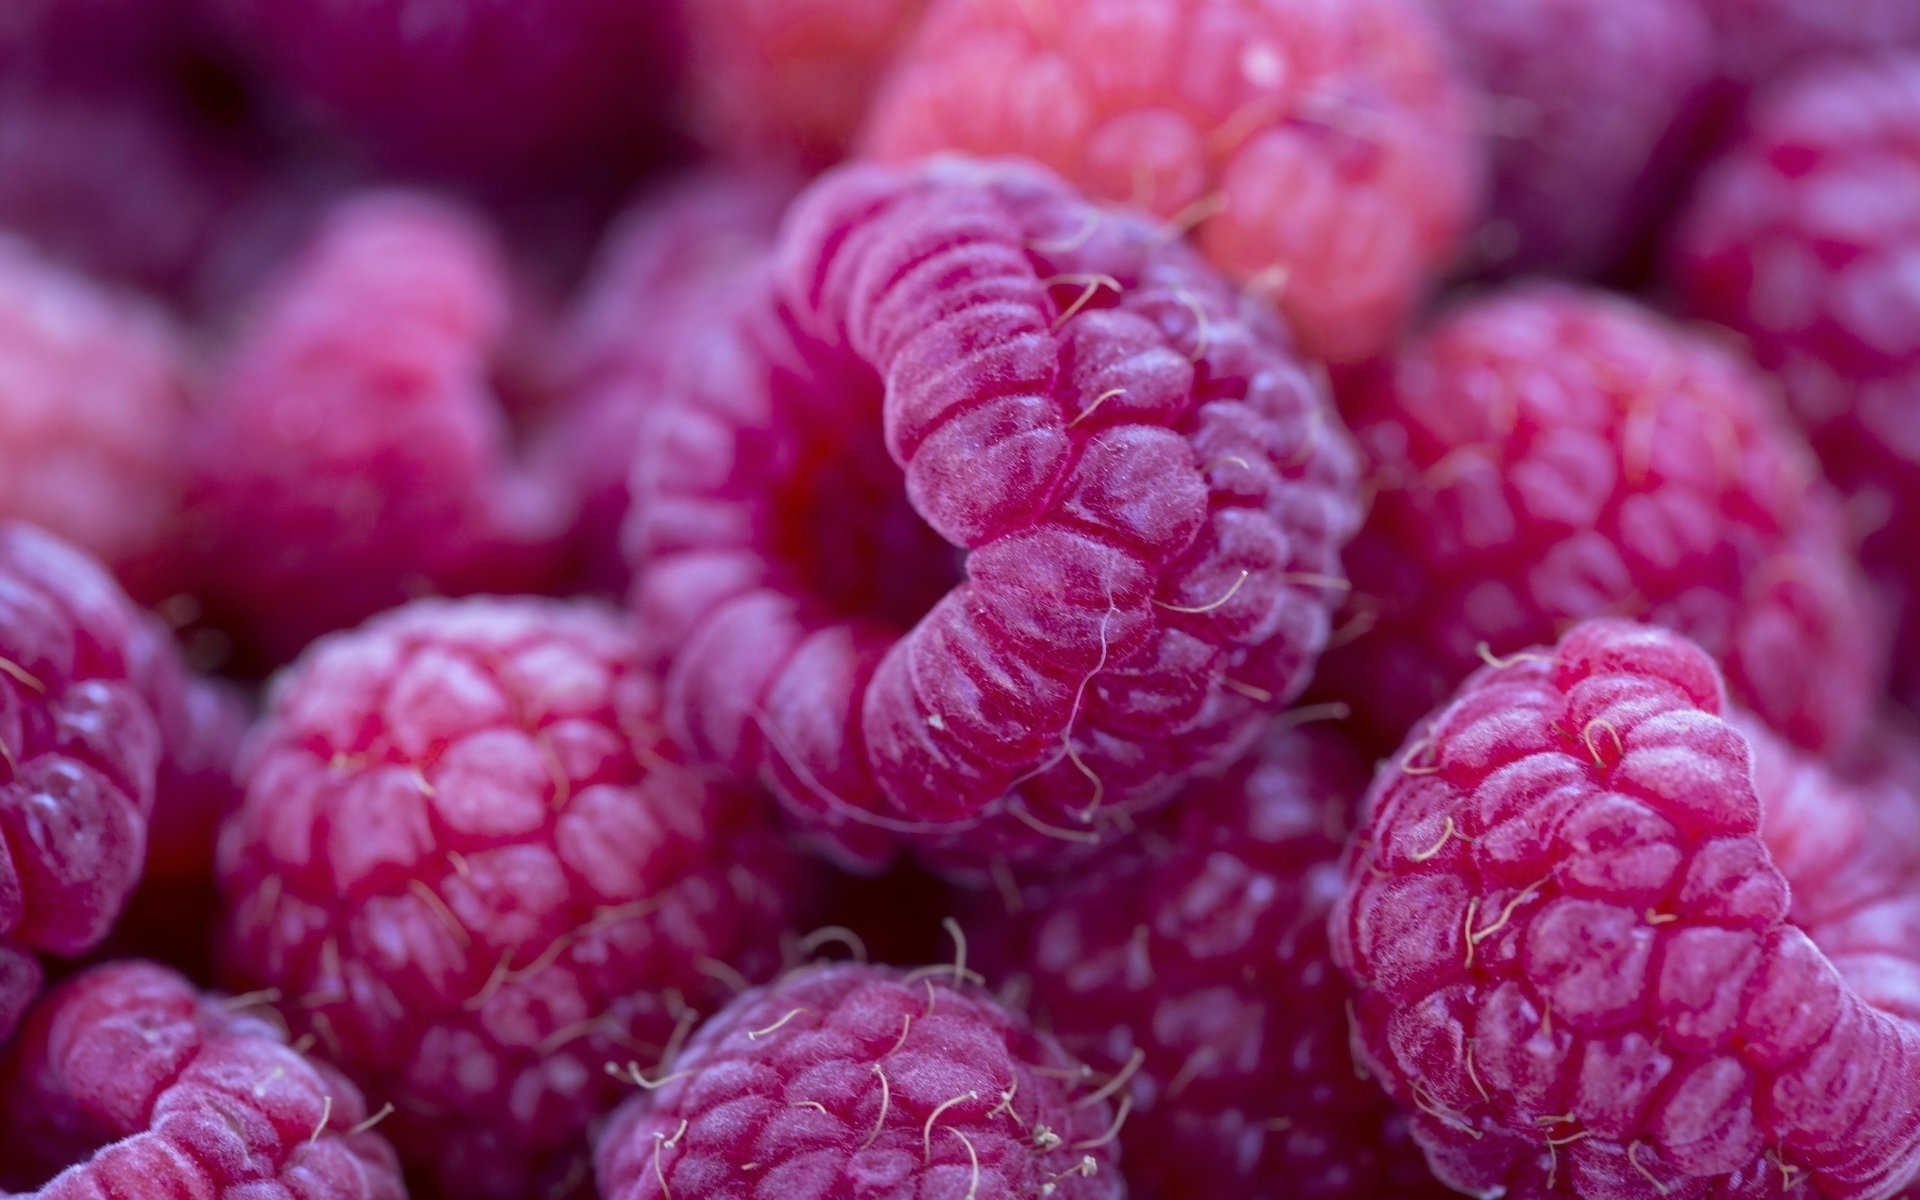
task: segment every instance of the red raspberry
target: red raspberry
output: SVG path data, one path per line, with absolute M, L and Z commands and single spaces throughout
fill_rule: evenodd
M 936 1 L 874 106 L 867 146 L 885 157 L 908 157 L 943 148 L 1034 157 L 1098 198 L 1135 205 L 1174 222 L 1223 272 L 1277 301 L 1311 353 L 1329 359 L 1357 358 L 1386 348 L 1430 277 L 1451 260 L 1474 210 L 1478 147 L 1469 134 L 1465 93 L 1441 66 L 1437 33 L 1411 0 L 1092 0 L 1069 6 L 1020 0 Z
M 1755 112 L 1747 139 L 1707 176 L 1675 240 L 1672 274 L 1686 310 L 1737 330 L 1760 365 L 1775 373 L 1832 478 L 1853 496 L 1861 525 L 1867 526 L 1866 561 L 1907 603 L 1908 673 L 1920 677 L 1920 567 L 1911 551 L 1920 537 L 1920 285 L 1912 266 L 1920 252 L 1920 57 L 1832 66 L 1768 97 Z
M 1907 0 L 1696 0 L 1714 26 L 1722 75 L 1739 88 L 1767 85 L 1799 66 L 1823 56 L 1840 53 L 1854 54 L 1902 45 L 1920 45 L 1920 7 Z
M 1620 265 L 1649 227 L 1679 173 L 1693 123 L 1713 74 L 1713 37 L 1694 0 L 1430 0 L 1431 11 L 1451 36 L 1466 73 L 1483 94 L 1493 173 L 1491 213 L 1479 236 L 1477 254 L 1488 268 L 1503 273 L 1593 274 Z
M 181 462 L 190 407 L 187 358 L 176 332 L 159 311 L 129 296 L 113 293 L 43 259 L 22 244 L 0 237 L 0 431 L 0 517 L 31 520 L 100 558 L 145 600 L 162 598 L 176 582 L 183 481 Z
M 294 1026 L 367 1089 L 396 1103 L 395 1144 L 446 1195 L 507 1200 L 541 1192 L 585 1171 L 586 1130 L 622 1093 L 601 1068 L 608 1060 L 662 1054 L 720 982 L 771 970 L 796 874 L 750 797 L 711 789 L 679 764 L 658 730 L 656 687 L 639 666 L 636 643 L 611 610 L 550 600 L 419 601 L 317 645 L 277 682 L 243 768 L 247 797 L 223 831 L 220 856 L 227 961 L 241 987 L 276 989 Z
M 700 756 L 767 781 L 805 824 L 840 838 L 843 858 L 885 857 L 868 836 L 878 824 L 941 856 L 1058 858 L 1065 844 L 1094 842 L 1170 796 L 1187 776 L 1226 766 L 1251 742 L 1268 713 L 1297 694 L 1326 636 L 1341 582 L 1339 552 L 1357 521 L 1353 454 L 1321 391 L 1273 321 L 1151 224 L 1087 204 L 1049 172 L 1017 163 L 942 159 L 921 168 L 849 167 L 818 183 L 791 211 L 770 280 L 742 282 L 739 302 L 692 333 L 640 453 L 630 545 L 642 570 L 634 593 L 651 650 L 668 665 L 668 716 Z
M 549 576 L 561 517 L 556 497 L 512 464 L 508 430 L 489 376 L 507 340 L 511 306 L 505 268 L 483 230 L 437 200 L 399 193 L 374 193 L 343 202 L 279 283 L 225 365 L 218 397 L 201 430 L 194 501 L 216 617 L 268 663 L 284 661 L 316 635 L 352 624 L 424 590 L 447 592 L 536 590 Z
M 631 464 L 646 414 L 663 386 L 685 322 L 703 320 L 734 275 L 768 255 L 780 217 L 799 185 L 779 173 L 712 170 L 685 178 L 637 203 L 614 228 L 562 336 L 561 390 L 567 399 L 535 451 L 542 468 L 560 481 L 574 504 L 574 532 L 587 582 L 619 595 L 630 580 L 619 538 L 628 509 Z
M 1802 1184 L 1821 1197 L 1890 1197 L 1920 1164 L 1920 1006 L 1914 1000 L 1920 894 L 1911 871 L 1885 872 L 1864 861 L 1873 843 L 1857 841 L 1855 797 L 1836 781 L 1799 783 L 1776 773 L 1724 719 L 1720 676 L 1698 646 L 1658 628 L 1595 620 L 1576 627 L 1558 645 L 1476 673 L 1377 779 L 1332 923 L 1334 956 L 1360 986 L 1356 1028 L 1370 1067 L 1398 1099 L 1419 1109 L 1415 1131 L 1440 1177 L 1470 1193 L 1581 1197 L 1780 1197 Z
M 1325 922 L 1342 885 L 1341 834 L 1368 781 L 1368 766 L 1337 737 L 1294 730 L 1277 732 L 1227 777 L 1190 788 L 1176 813 L 1085 876 L 1015 892 L 1013 911 L 985 913 L 974 940 L 996 967 L 1006 966 L 1030 983 L 1039 1023 L 1094 1069 L 1129 1080 L 1134 1109 L 1121 1140 L 1128 1181 L 1137 1193 L 1163 1200 L 1273 1199 L 1348 1200 L 1451 1194 L 1435 1183 L 1379 1086 L 1356 1072 L 1348 1047 L 1347 987 L 1330 960 Z
M 38 1007 L 0 1075 L 0 1191 L 20 1200 L 191 1197 L 207 1200 L 404 1200 L 406 1192 L 393 1151 L 377 1132 L 360 1093 L 338 1075 L 288 1047 L 280 1028 L 244 1013 L 243 1005 L 197 994 L 185 979 L 149 963 L 122 963 L 95 969 L 66 984 Z
M 1371 461 L 1377 493 L 1366 527 L 1349 552 L 1359 637 L 1332 658 L 1323 674 L 1389 744 L 1481 660 L 1548 640 L 1574 619 L 1612 614 L 1664 624 L 1691 636 L 1723 661 L 1737 696 L 1798 743 L 1837 750 L 1865 727 L 1878 693 L 1882 646 L 1867 589 L 1847 549 L 1839 503 L 1763 383 L 1728 355 L 1624 301 L 1553 286 L 1533 286 L 1473 300 L 1399 353 L 1342 383 L 1343 408 Z
M 844 964 L 811 968 L 741 996 L 701 1028 L 657 1085 L 630 1068 L 630 1078 L 650 1088 L 620 1109 L 597 1143 L 598 1182 L 605 1200 L 792 1200 L 835 1197 L 1053 1197 L 1057 1200 L 1117 1200 L 1126 1194 L 1116 1169 L 1114 1107 L 1098 1094 L 1074 1096 L 1081 1073 L 1057 1045 L 968 983 L 962 966 L 909 973 Z
M 703 140 L 741 158 L 827 165 L 842 158 L 865 116 L 883 73 L 918 19 L 924 0 L 703 0 L 683 6 L 690 45 L 695 120 Z
M 148 632 L 141 615 L 100 568 L 80 554 L 30 525 L 0 521 L 0 958 L 0 1039 L 4 1039 L 34 972 L 19 956 L 33 950 L 70 957 L 91 949 L 106 935 L 137 881 L 145 848 L 160 749 L 159 726 L 135 676 L 134 647 Z
M 405 165 L 509 178 L 544 170 L 592 167 L 634 145 L 668 86 L 676 56 L 669 0 L 472 0 L 424 9 L 408 0 L 205 0 L 220 15 L 238 48 L 264 75 L 392 160 Z

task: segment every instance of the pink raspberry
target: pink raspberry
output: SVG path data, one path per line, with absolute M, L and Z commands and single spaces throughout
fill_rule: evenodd
M 135 962 L 99 967 L 69 982 L 38 1006 L 11 1057 L 0 1068 L 0 1195 L 15 1200 L 192 1197 L 208 1200 L 404 1200 L 407 1195 L 392 1148 L 370 1127 L 376 1119 L 352 1084 L 288 1046 L 280 1028 L 247 1013 L 244 1004 L 198 994 L 186 980 L 157 966 Z
M 1900 595 L 1907 609 L 1905 658 L 1910 677 L 1920 677 L 1920 568 L 1911 552 L 1920 534 L 1920 280 L 1911 268 L 1920 252 L 1920 57 L 1837 65 L 1820 70 L 1766 98 L 1754 114 L 1746 140 L 1707 175 L 1675 239 L 1671 274 L 1687 311 L 1738 331 L 1757 362 L 1776 375 L 1832 478 L 1851 495 L 1867 537 L 1866 562 Z
M 630 580 L 620 543 L 620 530 L 628 512 L 632 460 L 648 410 L 662 390 L 686 323 L 704 319 L 736 275 L 769 254 L 777 224 L 799 184 L 780 173 L 716 169 L 689 176 L 634 204 L 613 228 L 562 334 L 560 388 L 566 399 L 534 451 L 539 465 L 561 482 L 573 505 L 574 536 L 586 581 L 617 595 L 624 592 Z
M 843 157 L 867 113 L 880 79 L 919 18 L 924 0 L 703 0 L 683 6 L 691 55 L 694 119 L 703 140 L 739 158 L 827 165 Z
M 1604 614 L 1650 621 L 1680 630 L 1722 660 L 1737 697 L 1795 741 L 1814 748 L 1844 749 L 1866 724 L 1878 695 L 1882 642 L 1870 595 L 1849 552 L 1839 503 L 1763 381 L 1718 348 L 1620 299 L 1539 284 L 1466 303 L 1398 354 L 1342 382 L 1343 409 L 1370 458 L 1376 492 L 1368 523 L 1349 553 L 1357 637 L 1330 660 L 1322 677 L 1390 744 L 1480 661 L 1549 640 L 1571 621 Z
M 671 79 L 676 47 L 670 0 L 472 0 L 424 9 L 408 0 L 203 0 L 221 16 L 238 50 L 270 81 L 399 165 L 500 177 L 595 166 L 636 147 Z
M 32 521 L 101 559 L 142 599 L 161 599 L 179 582 L 184 439 L 191 410 L 188 358 L 178 334 L 160 311 L 130 296 L 114 293 L 41 258 L 21 243 L 0 238 L 0 517 Z
M 1493 177 L 1491 211 L 1475 249 L 1487 268 L 1503 274 L 1543 272 L 1592 275 L 1623 264 L 1645 234 L 1675 181 L 1713 69 L 1713 37 L 1694 0 L 1430 0 L 1429 9 L 1450 35 L 1466 76 L 1482 93 Z
M 1758 757 L 1723 714 L 1722 684 L 1709 656 L 1678 635 L 1656 628 L 1596 620 L 1579 625 L 1553 649 L 1530 651 L 1474 675 L 1377 778 L 1332 923 L 1334 957 L 1360 987 L 1355 1024 L 1369 1066 L 1399 1101 L 1418 1109 L 1414 1130 L 1437 1174 L 1463 1192 L 1608 1200 L 1646 1196 L 1777 1197 L 1794 1192 L 1838 1198 L 1892 1196 L 1920 1165 L 1919 889 L 1912 871 L 1880 869 L 1853 793 L 1839 783 L 1781 771 L 1785 748 L 1766 746 Z
M 559 1188 L 585 1171 L 586 1131 L 622 1094 L 604 1063 L 662 1056 L 723 982 L 770 972 L 798 881 L 793 861 L 761 822 L 754 798 L 711 788 L 681 764 L 660 731 L 656 684 L 640 669 L 637 644 L 610 609 L 531 599 L 421 600 L 317 645 L 277 681 L 243 766 L 246 799 L 222 832 L 219 875 L 228 906 L 223 934 L 227 964 L 240 987 L 275 989 L 292 1024 L 369 1092 L 395 1102 L 394 1143 L 443 1195 L 506 1200 Z
M 511 306 L 506 272 L 485 232 L 458 210 L 414 194 L 372 193 L 342 203 L 273 289 L 224 365 L 215 401 L 200 429 L 194 503 L 215 615 L 257 658 L 280 663 L 317 635 L 345 627 L 421 592 L 536 591 L 551 575 L 562 520 L 556 496 L 513 461 L 509 432 L 490 376 L 507 342 Z
M 73 549 L 28 524 L 0 520 L 0 1040 L 6 1036 L 38 974 L 22 955 L 30 950 L 72 958 L 104 939 L 139 877 L 161 748 L 156 718 L 136 676 L 135 646 L 148 632 L 141 614 L 102 570 Z
M 1073 1054 L 1112 1079 L 1127 1079 L 1134 1109 L 1122 1136 L 1124 1165 L 1134 1192 L 1162 1200 L 1278 1200 L 1342 1200 L 1451 1195 L 1433 1181 L 1395 1110 L 1376 1084 L 1356 1072 L 1348 1047 L 1347 987 L 1330 960 L 1325 922 L 1342 885 L 1341 832 L 1367 785 L 1369 767 L 1337 737 L 1294 730 L 1273 733 L 1256 754 L 1223 778 L 1190 788 L 1177 812 L 1086 874 L 1022 889 L 1011 912 L 993 904 L 978 923 L 974 942 L 990 961 L 1029 983 L 1038 1020 Z
M 691 332 L 640 451 L 629 543 L 640 571 L 634 596 L 651 653 L 666 665 L 669 720 L 701 757 L 767 782 L 808 829 L 834 839 L 844 860 L 885 858 L 881 828 L 942 859 L 1053 859 L 1124 827 L 1130 815 L 1169 800 L 1184 778 L 1228 765 L 1306 681 L 1342 586 L 1338 553 L 1357 522 L 1353 454 L 1318 385 L 1271 318 L 1150 223 L 1088 204 L 1050 173 L 1021 163 L 942 159 L 916 169 L 849 167 L 821 181 L 791 210 L 771 275 L 740 282 L 737 302 Z
M 1443 67 L 1437 33 L 1414 0 L 1089 0 L 1069 7 L 1021 0 L 936 1 L 874 106 L 866 144 L 885 158 L 909 157 L 944 148 L 1034 157 L 1097 197 L 1143 208 L 1188 232 L 1206 256 L 1230 277 L 1275 300 L 1314 356 L 1345 361 L 1385 349 L 1431 277 L 1452 259 L 1475 209 L 1479 149 L 1468 130 L 1466 94 Z
M 964 968 L 929 968 L 907 974 L 859 964 L 812 967 L 741 996 L 705 1024 L 657 1082 L 629 1068 L 629 1078 L 649 1088 L 620 1109 L 599 1140 L 596 1157 L 600 1195 L 609 1200 L 795 1200 L 799 1198 L 992 1197 L 1048 1196 L 1060 1200 L 1117 1200 L 1127 1194 L 1116 1169 L 1115 1131 L 1122 1124 L 1109 1101 L 1095 1093 L 1076 1095 L 1085 1084 L 1078 1066 L 1056 1045 L 967 981 Z

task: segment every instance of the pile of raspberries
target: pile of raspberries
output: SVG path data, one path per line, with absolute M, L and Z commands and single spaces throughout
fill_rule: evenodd
M 1920 0 L 0 0 L 0 1200 L 1811 1200 L 1920 1198 Z

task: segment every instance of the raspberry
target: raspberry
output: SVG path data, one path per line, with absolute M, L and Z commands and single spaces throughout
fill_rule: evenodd
M 741 158 L 827 165 L 844 156 L 863 119 L 884 71 L 919 17 L 923 0 L 706 0 L 684 6 L 690 45 L 695 120 L 703 140 Z
M 1348 1049 L 1347 988 L 1329 959 L 1325 920 L 1341 887 L 1340 832 L 1368 782 L 1367 764 L 1335 736 L 1293 730 L 1276 732 L 1229 776 L 1192 787 L 1170 819 L 1071 882 L 1031 884 L 1016 895 L 1017 911 L 984 913 L 973 940 L 997 966 L 1003 961 L 1030 982 L 1039 1023 L 1094 1069 L 1129 1080 L 1134 1109 L 1123 1135 L 1123 1158 L 1133 1191 L 1162 1200 L 1292 1197 L 1333 1200 L 1442 1195 L 1380 1088 L 1356 1072 Z
M 237 47 L 263 75 L 399 165 L 505 179 L 533 172 L 594 167 L 634 145 L 671 80 L 675 45 L 669 0 L 472 0 L 425 10 L 410 0 L 211 0 Z
M 1746 140 L 1706 177 L 1676 237 L 1671 274 L 1687 311 L 1737 330 L 1758 362 L 1776 375 L 1833 480 L 1851 495 L 1868 536 L 1864 552 L 1869 566 L 1911 607 L 1920 590 L 1920 571 L 1911 552 L 1920 537 L 1920 428 L 1913 416 L 1920 399 L 1920 281 L 1910 267 L 1920 253 L 1920 57 L 1839 65 L 1815 71 L 1760 103 Z M 1920 615 L 1909 615 L 1905 632 L 1909 675 L 1920 676 Z
M 224 366 L 217 397 L 200 430 L 193 501 L 215 616 L 258 658 L 282 663 L 316 635 L 350 625 L 426 589 L 448 592 L 536 590 L 551 575 L 560 522 L 558 499 L 512 462 L 509 434 L 488 374 L 506 341 L 510 307 L 505 270 L 484 233 L 459 211 L 421 196 L 372 192 L 341 203 L 270 295 Z
M 1451 260 L 1475 208 L 1478 146 L 1469 135 L 1465 93 L 1441 66 L 1437 34 L 1414 0 L 1091 0 L 1064 8 L 1022 0 L 936 1 L 874 106 L 866 144 L 884 157 L 909 157 L 941 148 L 1026 155 L 1054 168 L 1094 196 L 1143 208 L 1185 230 L 1219 269 L 1279 303 L 1309 352 L 1326 359 L 1348 360 L 1385 349 L 1430 276 Z
M 638 456 L 629 543 L 640 571 L 634 597 L 651 650 L 667 667 L 668 717 L 698 755 L 767 782 L 797 817 L 849 861 L 884 859 L 877 826 L 943 858 L 1057 859 L 1169 798 L 1187 776 L 1228 765 L 1254 738 L 1267 713 L 1297 694 L 1326 635 L 1341 586 L 1339 551 L 1357 522 L 1353 454 L 1321 391 L 1272 320 L 1151 224 L 1087 204 L 1050 173 L 1020 163 L 941 159 L 919 168 L 848 167 L 819 182 L 791 211 L 770 278 L 736 286 L 741 300 L 691 333 Z
M 1904 45 L 1920 45 L 1920 10 L 1908 0 L 1696 0 L 1713 25 L 1722 75 L 1739 88 L 1764 85 L 1815 59 L 1832 54 L 1852 54 Z
M 574 504 L 574 532 L 587 582 L 619 594 L 630 580 L 618 538 L 628 510 L 631 464 L 646 412 L 663 386 L 684 320 L 699 320 L 714 306 L 708 293 L 768 254 L 779 219 L 798 186 L 782 174 L 710 169 L 648 196 L 624 215 L 611 233 L 562 336 L 561 389 L 567 400 L 535 451 L 542 468 L 560 481 Z
M 419 601 L 317 645 L 277 681 L 244 763 L 245 801 L 221 833 L 225 958 L 238 985 L 278 991 L 297 1031 L 315 1034 L 319 1050 L 373 1094 L 395 1102 L 394 1142 L 443 1195 L 505 1199 L 545 1193 L 585 1171 L 586 1131 L 621 1095 L 602 1064 L 665 1050 L 722 981 L 770 971 L 797 881 L 795 868 L 747 796 L 711 789 L 681 765 L 657 729 L 656 685 L 638 667 L 637 648 L 612 611 L 551 600 Z
M 183 481 L 180 463 L 190 410 L 185 352 L 175 331 L 160 312 L 129 296 L 113 293 L 42 259 L 27 247 L 0 236 L 0 440 L 0 517 L 33 521 L 100 558 L 145 600 L 163 597 L 176 582 Z
M 1547 641 L 1573 620 L 1607 614 L 1675 627 L 1722 659 L 1737 697 L 1800 744 L 1839 750 L 1866 725 L 1878 693 L 1882 646 L 1869 592 L 1846 547 L 1839 504 L 1762 382 L 1720 349 L 1618 299 L 1541 284 L 1468 302 L 1399 354 L 1342 382 L 1343 409 L 1370 458 L 1377 494 L 1366 526 L 1349 553 L 1359 637 L 1330 660 L 1323 674 L 1389 744 L 1482 659 Z
M 1670 631 L 1609 621 L 1579 624 L 1554 649 L 1531 651 L 1474 675 L 1377 778 L 1332 922 L 1334 958 L 1358 982 L 1357 1032 L 1370 1068 L 1399 1100 L 1418 1109 L 1414 1131 L 1442 1179 L 1471 1194 L 1560 1195 L 1606 1200 L 1649 1195 L 1779 1197 L 1806 1183 L 1808 1195 L 1888 1197 L 1920 1166 L 1920 1006 L 1913 1001 L 1920 897 L 1911 870 L 1885 872 L 1864 862 L 1873 842 L 1854 839 L 1855 798 L 1840 784 L 1782 775 L 1723 719 L 1722 682 L 1706 653 Z
M 171 971 L 136 961 L 97 968 L 69 982 L 38 1007 L 0 1075 L 0 1192 L 17 1200 L 98 1197 L 201 1197 L 210 1200 L 297 1197 L 303 1200 L 404 1200 L 406 1193 L 392 1149 L 375 1131 L 361 1094 L 338 1075 L 288 1047 L 280 1029 L 246 1013 L 243 1003 L 203 996 Z
M 1713 38 L 1694 0 L 1431 0 L 1430 7 L 1456 47 L 1466 74 L 1484 94 L 1493 179 L 1490 219 L 1480 232 L 1478 252 L 1488 268 L 1501 273 L 1595 274 L 1618 265 L 1649 227 L 1681 167 L 1689 133 L 1713 74 Z
M 1126 1195 L 1116 1170 L 1114 1108 L 1098 1094 L 1074 1096 L 1082 1075 L 1061 1049 L 965 980 L 964 968 L 929 968 L 912 973 L 847 964 L 811 968 L 741 996 L 701 1028 L 657 1084 L 630 1068 L 629 1077 L 650 1089 L 620 1109 L 597 1143 L 599 1193 L 608 1200 L 823 1200 L 827 1197 L 1006 1197 L 1042 1195 L 1064 1200 L 1102 1200 Z
M 141 615 L 99 567 L 56 539 L 22 522 L 0 522 L 0 1039 L 4 1039 L 37 972 L 20 957 L 28 950 L 72 957 L 91 949 L 106 935 L 137 880 L 145 847 L 160 751 L 159 730 L 150 705 L 132 675 L 134 645 L 145 633 Z

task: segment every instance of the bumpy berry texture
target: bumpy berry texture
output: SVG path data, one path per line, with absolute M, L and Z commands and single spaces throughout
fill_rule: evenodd
M 570 169 L 632 151 L 671 78 L 675 47 L 670 0 L 475 0 L 425 10 L 407 0 L 202 0 L 220 16 L 235 48 L 256 67 L 263 80 L 317 111 L 394 164 L 504 178 L 530 171 Z
M 410 1162 L 445 1195 L 510 1200 L 584 1178 L 587 1127 L 623 1094 L 602 1069 L 607 1060 L 658 1059 L 724 980 L 770 972 L 800 879 L 749 796 L 712 789 L 682 766 L 658 729 L 657 685 L 639 667 L 636 642 L 612 611 L 551 600 L 420 601 L 320 643 L 278 680 L 244 762 L 245 801 L 221 833 L 225 961 L 238 988 L 275 988 L 289 1022 L 371 1093 L 397 1104 L 392 1136 Z
M 288 1046 L 282 1030 L 235 1003 L 197 993 L 184 978 L 147 963 L 123 963 L 97 968 L 63 985 L 37 1007 L 13 1052 L 0 1069 L 0 1195 L 15 1200 L 99 1200 L 106 1197 L 194 1197 L 209 1200 L 404 1200 L 406 1192 L 392 1148 L 372 1129 L 368 1105 L 350 1083 Z
M 669 718 L 701 757 L 767 781 L 808 827 L 836 838 L 842 858 L 884 858 L 883 832 L 944 859 L 1054 859 L 1124 828 L 1131 815 L 1166 801 L 1188 775 L 1228 765 L 1305 681 L 1341 593 L 1339 552 L 1357 522 L 1354 455 L 1320 388 L 1271 317 L 1151 224 L 1086 203 L 1053 175 L 1022 163 L 941 159 L 917 168 L 849 167 L 818 183 L 790 212 L 770 280 L 742 282 L 739 302 L 691 335 L 638 456 L 630 543 L 639 571 L 634 597 L 653 654 L 666 664 Z
M 105 937 L 138 879 L 145 848 L 161 747 L 156 718 L 134 675 L 134 646 L 146 634 L 142 616 L 98 565 L 33 526 L 0 521 L 0 1039 L 35 973 L 22 956 L 32 950 L 71 958 L 90 949 Z
M 969 982 L 961 968 L 929 968 L 909 974 L 859 964 L 813 967 L 741 996 L 697 1032 L 660 1081 L 622 1107 L 601 1136 L 596 1154 L 600 1194 L 608 1200 L 799 1200 L 1047 1196 L 1063 1200 L 1118 1200 L 1127 1194 L 1116 1169 L 1115 1109 L 1059 1047 Z
M 1757 362 L 1777 376 L 1832 479 L 1851 495 L 1856 516 L 1866 532 L 1866 561 L 1908 605 L 1920 589 L 1920 567 L 1911 551 L 1920 535 L 1920 279 L 1910 265 L 1920 253 L 1920 57 L 1838 65 L 1815 71 L 1760 103 L 1744 141 L 1706 176 L 1673 246 L 1672 277 L 1686 311 L 1738 331 Z M 1920 619 L 1908 616 L 1908 673 L 1920 679 Z
M 1384 349 L 1431 276 L 1452 259 L 1475 207 L 1479 164 L 1464 91 L 1445 68 L 1438 35 L 1415 0 L 1202 0 L 1098 0 L 1066 6 L 1015 0 L 936 1 L 875 104 L 866 145 L 885 157 L 906 157 L 943 149 L 1034 157 L 1098 198 L 1143 208 L 1184 231 L 1219 269 L 1280 305 L 1308 351 L 1322 358 L 1351 359 Z
M 214 616 L 254 659 L 283 663 L 315 636 L 350 625 L 421 592 L 534 591 L 553 572 L 562 513 L 551 488 L 518 465 L 491 373 L 508 342 L 512 308 L 506 271 L 485 233 L 458 209 L 406 193 L 371 193 L 341 203 L 265 297 L 225 363 L 196 440 L 192 506 Z
M 1694 0 L 1428 0 L 1435 17 L 1449 35 L 1466 79 L 1480 90 L 1492 178 L 1489 218 L 1479 233 L 1473 256 L 1486 270 L 1503 274 L 1594 274 L 1619 265 L 1646 232 L 1682 165 L 1689 134 L 1713 73 L 1713 37 Z
M 924 0 L 707 0 L 683 6 L 690 52 L 693 122 L 701 139 L 726 154 L 744 158 L 825 165 L 843 157 L 863 121 L 881 77 L 918 20 Z
M 1089 873 L 1061 883 L 1028 885 L 1003 903 L 986 894 L 971 943 L 993 979 L 1004 973 L 1028 984 L 1037 1022 L 1104 1078 L 1125 1078 L 1133 1110 L 1121 1136 L 1123 1166 L 1133 1193 L 1162 1200 L 1281 1200 L 1362 1200 L 1451 1194 L 1433 1180 L 1394 1108 L 1375 1083 L 1356 1072 L 1349 1048 L 1348 987 L 1330 959 L 1325 923 L 1342 885 L 1342 837 L 1369 779 L 1368 765 L 1340 739 L 1325 732 L 1278 731 L 1230 775 L 1191 787 L 1177 810 Z
M 1920 9 L 1906 0 L 1696 0 L 1713 25 L 1722 76 L 1736 90 L 1769 85 L 1798 67 L 1829 55 L 1854 54 L 1903 46 L 1920 46 Z
M 573 538 L 585 582 L 614 594 L 623 594 L 630 580 L 619 536 L 629 508 L 632 459 L 650 406 L 656 402 L 683 337 L 684 323 L 706 319 L 736 275 L 769 255 L 779 219 L 800 184 L 781 172 L 716 169 L 688 177 L 637 202 L 614 226 L 562 334 L 558 372 L 562 406 L 534 452 L 539 468 L 560 481 L 572 503 Z
M 1330 660 L 1323 677 L 1389 745 L 1483 659 L 1549 640 L 1571 620 L 1607 615 L 1652 621 L 1686 633 L 1723 661 L 1736 696 L 1799 744 L 1840 751 L 1864 729 L 1879 690 L 1884 641 L 1869 590 L 1849 551 L 1840 504 L 1765 382 L 1719 348 L 1621 300 L 1541 284 L 1468 302 L 1400 352 L 1341 381 L 1343 409 L 1370 461 L 1376 492 L 1366 527 L 1349 552 L 1356 637 Z
M 185 435 L 191 412 L 188 359 L 177 333 L 158 309 L 111 291 L 46 260 L 20 242 L 0 239 L 0 517 L 32 521 L 100 558 L 142 599 L 158 599 L 178 580 Z
M 1721 681 L 1709 657 L 1681 636 L 1652 627 L 1596 620 L 1576 627 L 1553 649 L 1532 651 L 1474 675 L 1379 774 L 1332 921 L 1334 957 L 1359 985 L 1355 1035 L 1374 1074 L 1416 1114 L 1415 1132 L 1437 1174 L 1465 1192 L 1610 1200 L 1632 1197 L 1892 1196 L 1920 1165 L 1920 1004 L 1915 1001 L 1919 906 L 1912 870 L 1884 871 L 1866 861 L 1876 840 L 1860 835 L 1854 800 L 1836 782 L 1797 778 L 1751 746 L 1725 719 Z

